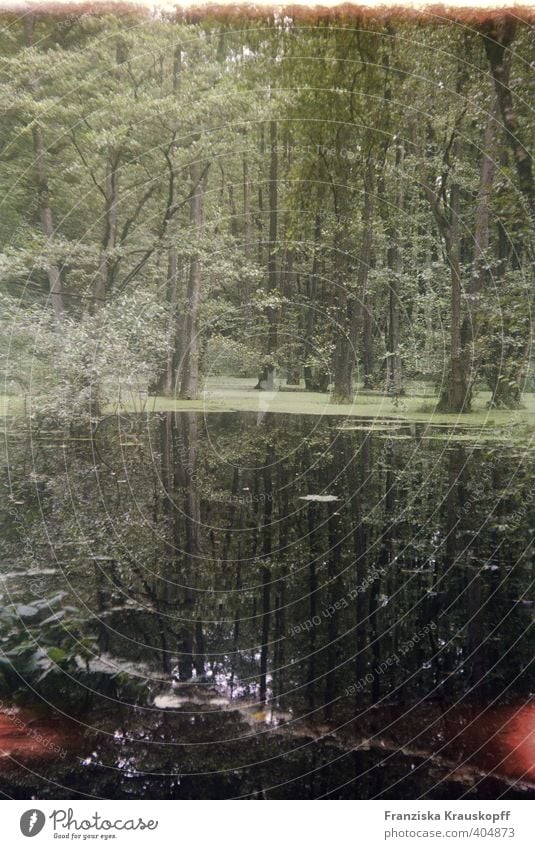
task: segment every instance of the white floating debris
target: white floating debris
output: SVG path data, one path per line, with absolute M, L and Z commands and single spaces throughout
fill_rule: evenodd
M 336 502 L 342 500 L 338 497 L 333 495 L 328 495 L 310 494 L 305 496 L 301 496 L 300 499 L 301 500 L 312 502 Z

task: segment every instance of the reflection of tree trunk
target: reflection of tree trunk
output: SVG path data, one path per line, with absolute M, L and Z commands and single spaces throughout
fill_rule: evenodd
M 370 595 L 370 628 L 371 650 L 373 660 L 371 690 L 372 703 L 376 703 L 380 700 L 381 686 L 381 676 L 377 671 L 380 666 L 381 660 L 381 650 L 379 632 L 379 616 L 378 611 L 380 607 L 380 602 L 379 598 L 381 586 L 381 579 L 379 575 L 372 583 Z
M 453 448 L 448 453 L 448 492 L 446 500 L 447 512 L 446 566 L 449 571 L 454 566 L 457 554 L 457 538 L 460 519 L 459 515 L 460 511 L 460 501 L 459 488 L 461 481 L 462 470 L 465 458 L 464 450 L 461 448 Z
M 167 555 L 165 564 L 162 574 L 162 586 L 157 605 L 167 611 L 174 610 L 179 602 L 177 587 L 179 580 L 178 568 L 179 570 L 178 553 L 180 549 L 180 534 L 179 515 L 174 500 L 174 494 L 177 488 L 175 448 L 176 439 L 174 413 L 168 412 L 161 417 L 160 428 L 161 477 L 164 492 L 164 503 L 163 508 L 168 527 L 165 546 Z M 162 653 L 162 670 L 167 673 L 171 673 L 170 655 L 167 632 L 169 630 L 164 617 L 158 616 L 158 623 Z
M 264 486 L 263 544 L 262 549 L 263 561 L 261 573 L 262 577 L 262 627 L 260 669 L 260 701 L 266 701 L 267 691 L 267 681 L 269 632 L 271 609 L 271 598 L 270 587 L 271 581 L 272 527 L 273 493 L 271 466 L 273 462 L 273 448 L 271 445 L 266 453 L 265 468 L 263 474 Z
M 240 637 L 240 598 L 242 587 L 242 559 L 244 555 L 243 548 L 243 531 L 245 527 L 245 508 L 241 502 L 238 508 L 239 513 L 236 524 L 238 544 L 235 571 L 235 614 L 233 626 L 233 636 L 232 645 L 233 649 L 232 658 L 231 683 L 231 692 L 233 687 L 235 668 L 237 663 Z M 237 492 L 239 477 L 239 471 L 236 469 L 235 479 L 236 491 Z M 231 528 L 228 529 L 232 532 Z
M 195 600 L 194 583 L 198 582 L 197 567 L 200 551 L 200 499 L 196 478 L 198 470 L 198 421 L 196 413 L 186 413 L 181 415 L 182 427 L 182 438 L 179 444 L 179 460 L 185 474 L 184 516 L 185 520 L 185 552 L 182 584 L 184 588 L 183 599 L 182 648 L 179 672 L 181 680 L 189 680 L 192 676 L 194 661 L 194 635 L 201 623 L 195 622 Z M 197 642 L 198 654 L 202 655 L 202 645 L 199 647 L 199 633 L 197 630 Z M 201 663 L 201 658 L 196 662 Z
M 377 672 L 383 659 L 383 637 L 381 627 L 382 617 L 379 612 L 382 607 L 381 596 L 383 573 L 381 572 L 373 582 L 371 586 L 370 597 L 370 609 L 369 607 L 371 650 L 373 661 L 373 666 L 372 670 L 373 680 L 371 684 L 372 700 L 375 703 L 379 701 L 382 687 L 382 675 Z M 390 521 L 390 513 L 393 512 L 394 503 L 392 485 L 392 474 L 389 470 L 386 475 L 385 490 L 385 511 L 384 524 L 379 561 L 383 570 L 388 568 L 389 559 L 390 533 L 388 529 Z M 389 457 L 390 449 L 386 448 L 385 465 L 390 468 Z M 384 651 L 384 656 L 388 656 L 388 651 Z
M 308 573 L 309 583 L 308 587 L 309 603 L 309 620 L 314 624 L 309 632 L 308 654 L 309 652 L 307 679 L 307 697 L 309 708 L 313 709 L 315 702 L 316 653 L 316 625 L 314 621 L 317 615 L 317 604 L 318 586 L 316 564 L 319 555 L 318 536 L 318 504 L 311 501 L 308 506 L 308 531 L 307 535 L 309 545 L 308 560 Z
M 324 715 L 327 720 L 332 718 L 334 702 L 336 695 L 336 672 L 338 653 L 338 630 L 337 613 L 333 613 L 332 607 L 337 601 L 340 595 L 337 578 L 342 544 L 339 529 L 339 515 L 335 504 L 327 505 L 329 510 L 328 527 L 328 557 L 327 561 L 328 579 L 328 602 L 331 607 L 327 628 L 327 666 L 325 682 L 325 702 Z
M 288 561 L 286 555 L 289 543 L 289 537 L 292 521 L 290 517 L 289 492 L 290 481 L 293 471 L 291 466 L 278 464 L 277 488 L 278 504 L 278 526 L 279 530 L 278 549 L 282 556 L 282 575 L 279 571 L 276 587 L 275 606 L 275 629 L 274 638 L 275 644 L 273 664 L 276 672 L 273 677 L 273 693 L 276 700 L 284 691 L 283 678 L 285 666 L 286 648 L 285 640 L 286 622 L 286 577 Z
M 483 680 L 487 666 L 485 662 L 485 622 L 486 616 L 484 583 L 481 571 L 476 565 L 477 571 L 470 581 L 468 593 L 467 613 L 468 619 L 467 666 L 469 667 L 470 683 L 471 689 L 480 686 Z
M 96 559 L 94 563 L 95 571 L 96 603 L 96 609 L 98 616 L 98 645 L 100 653 L 108 652 L 110 646 L 109 631 L 104 618 L 111 603 L 110 595 L 102 580 L 102 567 Z
M 386 468 L 384 505 L 385 503 L 384 525 L 381 544 L 381 558 L 385 573 L 385 593 L 390 599 L 395 593 L 395 569 L 394 565 L 396 529 L 396 477 L 393 470 L 399 467 L 393 446 L 385 446 L 385 462 Z M 398 634 L 398 624 L 396 619 L 394 626 L 382 640 L 382 653 L 387 652 L 391 654 L 396 651 Z M 392 685 L 394 686 L 395 671 L 393 667 L 391 675 Z M 388 639 L 388 645 L 384 645 Z
M 368 571 L 368 546 L 367 531 L 363 519 L 361 501 L 363 488 L 368 478 L 370 461 L 369 452 L 369 438 L 365 437 L 360 447 L 360 463 L 357 462 L 352 440 L 349 435 L 346 444 L 347 481 L 351 513 L 355 567 L 354 578 L 355 586 L 364 588 L 357 593 L 355 604 L 356 608 L 355 649 L 355 680 L 358 681 L 365 675 L 367 659 L 367 629 L 366 622 L 369 605 L 369 593 L 366 587 L 366 583 Z
M 48 174 L 45 157 L 45 148 L 40 127 L 35 120 L 32 126 L 32 132 L 37 182 L 37 194 L 42 230 L 47 243 L 47 253 L 52 254 L 55 236 L 54 222 L 50 200 Z M 64 309 L 61 274 L 58 265 L 47 255 L 46 266 L 51 302 L 56 317 L 60 322 L 63 317 Z M 24 21 L 25 42 L 27 47 L 33 47 L 34 15 L 30 12 L 25 14 Z M 38 90 L 38 84 L 35 80 L 30 84 L 35 98 L 37 98 Z

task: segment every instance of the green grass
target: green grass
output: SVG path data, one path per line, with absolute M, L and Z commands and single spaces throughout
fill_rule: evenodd
M 404 423 L 422 423 L 433 426 L 433 438 L 440 439 L 440 428 L 444 430 L 444 436 L 454 428 L 467 433 L 467 438 L 489 439 L 516 442 L 530 440 L 535 432 L 535 393 L 524 395 L 522 409 L 514 411 L 487 409 L 490 392 L 478 392 L 474 400 L 472 412 L 467 414 L 451 414 L 434 412 L 438 398 L 431 394 L 428 385 L 422 384 L 412 386 L 413 394 L 403 397 L 396 406 L 391 397 L 372 392 L 357 391 L 352 404 L 333 403 L 328 394 L 307 392 L 299 388 L 285 388 L 273 393 L 254 390 L 254 379 L 236 378 L 215 378 L 206 382 L 199 400 L 187 401 L 160 396 L 146 397 L 132 395 L 120 404 L 110 404 L 107 411 L 142 412 L 183 411 L 191 410 L 204 413 L 229 411 L 268 412 L 298 415 L 338 416 L 342 419 L 365 418 L 366 422 L 340 422 L 341 427 L 385 430 L 390 419 Z M 4 396 L 1 400 L 0 410 L 4 415 L 24 413 L 24 400 L 17 396 Z
M 416 394 L 403 397 L 396 406 L 391 397 L 372 392 L 357 391 L 352 404 L 333 403 L 327 394 L 308 392 L 293 388 L 272 393 L 262 392 L 253 389 L 254 380 L 233 379 L 229 382 L 209 381 L 200 399 L 196 401 L 186 401 L 158 396 L 148 400 L 147 408 L 157 411 L 174 410 L 225 411 L 265 411 L 304 415 L 325 415 L 349 417 L 360 417 L 430 423 L 437 425 L 471 427 L 498 427 L 525 425 L 535 427 L 535 394 L 525 395 L 522 409 L 515 411 L 488 409 L 486 405 L 490 399 L 490 392 L 479 392 L 474 401 L 472 413 L 466 414 L 451 414 L 434 412 L 438 398 L 430 394 Z

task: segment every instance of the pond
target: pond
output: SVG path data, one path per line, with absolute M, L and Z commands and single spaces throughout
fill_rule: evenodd
M 74 424 L 67 431 L 6 419 L 2 533 L 2 665 L 0 669 L 0 789 L 7 798 L 102 798 L 535 798 L 535 686 L 533 672 L 533 460 L 524 448 L 484 440 L 480 432 L 399 421 L 258 412 L 183 412 L 106 416 L 88 430 Z

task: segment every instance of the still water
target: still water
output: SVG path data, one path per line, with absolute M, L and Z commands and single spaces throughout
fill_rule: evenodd
M 67 432 L 7 422 L 2 507 L 2 643 L 0 735 L 0 790 L 7 796 L 130 798 L 535 798 L 535 687 L 533 675 L 533 462 L 522 448 L 486 441 L 476 429 L 455 430 L 383 420 L 228 412 L 108 416 L 88 430 L 72 425 Z

